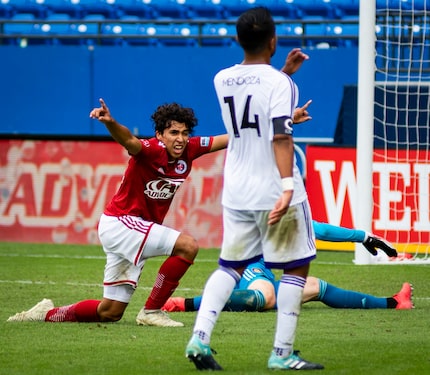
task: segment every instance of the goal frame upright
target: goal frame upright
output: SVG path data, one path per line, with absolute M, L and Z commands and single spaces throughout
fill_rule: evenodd
M 356 158 L 356 170 L 357 186 L 360 193 L 356 203 L 356 208 L 355 227 L 372 232 L 373 200 L 373 182 L 372 178 L 373 166 L 373 147 L 374 111 L 375 62 L 375 30 L 376 8 L 376 0 L 367 0 L 365 1 L 360 1 L 359 14 L 359 37 L 358 64 L 357 131 Z M 354 254 L 354 263 L 359 265 L 362 264 L 370 264 L 375 262 L 371 254 L 360 244 L 356 244 Z

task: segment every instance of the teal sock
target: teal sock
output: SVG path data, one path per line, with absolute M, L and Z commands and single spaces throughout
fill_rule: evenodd
M 387 303 L 387 298 L 383 297 L 378 297 L 354 291 L 346 290 L 336 287 L 321 279 L 319 280 L 320 288 L 320 292 L 317 298 L 317 300 L 322 302 L 328 306 L 335 308 L 365 309 L 375 309 L 380 308 L 384 309 L 388 308 Z
M 262 311 L 266 303 L 264 296 L 261 291 L 257 290 L 234 290 L 232 293 L 223 310 L 226 311 L 236 312 L 245 311 Z M 198 296 L 193 298 L 194 311 L 198 310 L 200 306 L 202 297 Z

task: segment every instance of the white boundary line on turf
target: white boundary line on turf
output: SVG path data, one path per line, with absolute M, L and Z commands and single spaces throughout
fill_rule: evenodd
M 67 282 L 61 283 L 50 281 L 46 282 L 42 281 L 22 280 L 0 280 L 0 284 L 4 284 L 37 285 L 58 285 L 77 286 L 94 287 L 98 287 L 103 288 L 103 285 L 99 283 L 89 283 Z M 201 289 L 195 288 L 178 288 L 175 290 L 186 291 L 201 291 Z M 152 290 L 152 287 L 146 286 L 140 286 L 139 284 L 138 289 L 148 290 Z
M 27 280 L 0 280 L 0 284 L 18 284 L 23 285 L 21 284 L 28 285 L 59 285 L 63 284 L 69 286 L 75 286 L 98 287 L 102 288 L 103 286 L 102 284 L 94 283 L 81 283 L 67 282 L 63 283 L 51 282 L 47 282 Z M 199 293 L 203 292 L 201 288 L 177 288 L 176 291 L 195 291 Z M 413 299 L 414 301 L 419 300 L 430 300 L 430 297 L 415 297 L 414 295 Z M 138 289 L 143 290 L 152 290 L 152 287 L 138 286 Z
M 18 257 L 41 258 L 67 259 L 86 259 L 105 260 L 106 258 L 105 256 L 101 256 L 69 255 L 58 255 L 54 254 L 49 255 L 41 254 L 28 254 L 6 253 L 0 253 L 0 257 Z M 352 262 L 350 263 L 348 262 L 331 262 L 314 260 L 312 264 L 337 265 L 356 265 Z M 218 259 L 200 259 L 197 257 L 193 263 L 205 262 L 203 263 L 211 262 L 216 263 Z M 165 258 L 156 256 L 158 257 L 148 258 L 152 261 L 159 261 L 161 262 L 165 260 Z

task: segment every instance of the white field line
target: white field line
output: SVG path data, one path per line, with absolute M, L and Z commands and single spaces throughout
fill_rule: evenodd
M 0 284 L 10 284 L 33 285 L 62 285 L 75 286 L 98 287 L 102 288 L 104 286 L 100 283 L 89 283 L 69 282 L 61 283 L 50 281 L 17 280 L 16 280 L 0 280 Z M 48 255 L 44 254 L 27 254 L 5 253 L 0 252 L 0 256 L 5 257 L 18 257 L 41 258 L 73 259 L 95 259 L 100 260 L 105 259 L 105 256 L 84 256 L 76 255 L 76 256 L 60 254 L 52 254 Z M 354 266 L 354 263 L 338 262 L 323 262 L 316 260 L 313 262 L 319 264 L 331 265 Z M 201 292 L 203 288 L 184 288 L 178 287 L 176 291 L 194 291 Z M 214 262 L 214 260 L 204 259 L 196 259 L 195 262 L 200 263 Z M 151 290 L 153 286 L 147 286 L 139 285 L 137 289 L 146 290 Z M 165 259 L 161 257 L 151 258 L 151 261 L 158 261 L 161 263 Z M 430 300 L 430 297 L 419 297 L 421 298 L 414 297 L 414 300 Z
M 103 255 L 99 256 L 72 255 L 56 254 L 29 254 L 7 253 L 0 253 L 0 257 L 13 257 L 42 258 L 65 259 L 90 259 L 103 260 L 107 258 Z M 346 265 L 350 266 L 355 264 L 353 262 L 349 263 L 345 262 L 324 262 L 316 260 L 312 264 L 338 265 L 342 265 L 342 266 Z M 198 263 L 200 262 L 203 263 L 211 263 L 216 262 L 216 260 L 210 259 L 200 259 L 198 258 L 194 261 Z M 159 257 L 149 258 L 152 262 L 156 261 L 163 262 L 165 259 L 165 257 Z

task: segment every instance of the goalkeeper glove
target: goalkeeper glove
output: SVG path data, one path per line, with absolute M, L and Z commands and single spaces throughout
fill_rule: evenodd
M 379 249 L 383 251 L 390 257 L 397 257 L 397 251 L 388 242 L 381 238 L 367 233 L 365 238 L 362 244 L 372 255 L 376 256 L 377 254 L 377 250 Z

